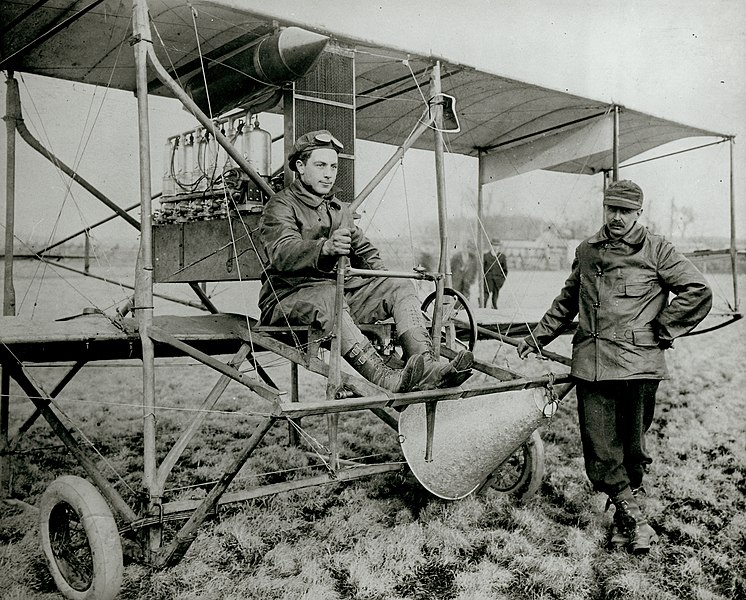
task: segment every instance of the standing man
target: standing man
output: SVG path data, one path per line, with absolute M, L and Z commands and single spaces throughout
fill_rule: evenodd
M 652 460 L 646 449 L 645 434 L 653 421 L 656 393 L 660 380 L 668 377 L 663 351 L 671 347 L 674 339 L 693 329 L 710 311 L 712 294 L 702 274 L 665 239 L 652 233 L 637 222 L 642 212 L 643 192 L 634 182 L 623 180 L 611 184 L 604 193 L 604 226 L 593 236 L 581 243 L 576 250 L 571 273 L 562 290 L 531 334 L 521 341 L 517 349 L 521 359 L 533 351 L 538 352 L 578 315 L 578 328 L 573 338 L 572 375 L 576 383 L 580 429 L 586 472 L 595 490 L 605 493 L 615 508 L 610 542 L 634 553 L 647 553 L 658 536 L 644 516 L 638 502 L 646 467 Z M 669 294 L 675 295 L 669 304 Z
M 264 209 L 260 224 L 260 235 L 270 263 L 263 275 L 259 301 L 262 324 L 313 325 L 330 334 L 334 326 L 337 264 L 339 256 L 348 256 L 353 268 L 385 270 L 378 251 L 355 224 L 349 207 L 335 197 L 333 189 L 337 174 L 339 152 L 344 147 L 328 130 L 309 132 L 298 138 L 288 159 L 289 168 L 298 175 L 292 184 L 272 197 Z M 460 351 L 450 363 L 436 360 L 432 353 L 432 342 L 423 317 L 413 281 L 408 279 L 377 277 L 362 278 L 348 276 L 346 280 L 341 332 L 341 352 L 348 363 L 367 380 L 393 392 L 460 386 L 471 374 L 473 355 L 468 351 Z M 355 323 L 373 323 L 390 317 L 394 319 L 406 363 L 403 369 L 390 369 Z
M 485 281 L 483 304 L 487 307 L 490 296 L 493 309 L 497 309 L 499 294 L 500 290 L 504 284 L 508 273 L 507 259 L 501 251 L 501 242 L 497 239 L 493 239 L 490 247 L 483 257 L 483 265 Z

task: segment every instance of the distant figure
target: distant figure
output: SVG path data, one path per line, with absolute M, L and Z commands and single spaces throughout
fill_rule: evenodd
M 483 263 L 485 282 L 483 303 L 486 308 L 491 295 L 491 304 L 493 309 L 497 309 L 499 293 L 506 279 L 508 272 L 507 260 L 504 254 L 500 251 L 501 245 L 501 241 L 496 239 L 492 241 L 491 247 L 483 256 Z
M 434 271 L 436 268 L 435 260 L 432 253 L 427 250 L 421 250 L 418 257 L 418 266 L 422 267 L 425 271 L 430 272 Z
M 460 292 L 469 300 L 471 286 L 476 281 L 478 264 L 476 255 L 471 248 L 463 247 L 455 251 L 451 258 L 452 286 L 456 291 Z

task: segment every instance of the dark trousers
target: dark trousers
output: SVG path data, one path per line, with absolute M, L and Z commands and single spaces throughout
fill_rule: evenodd
M 646 449 L 645 435 L 653 421 L 655 406 L 655 397 L 659 384 L 659 380 L 630 380 L 593 382 L 576 380 L 579 420 L 586 472 L 595 490 L 614 496 L 628 486 L 634 489 L 641 486 L 646 467 L 652 460 Z
M 488 305 L 488 299 L 492 296 L 491 300 L 492 308 L 497 309 L 498 300 L 500 291 L 506 279 L 501 279 L 487 278 L 485 282 L 483 303 L 486 308 Z

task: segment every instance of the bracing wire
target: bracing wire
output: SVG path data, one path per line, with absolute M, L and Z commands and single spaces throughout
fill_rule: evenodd
M 236 265 L 239 284 L 243 279 L 241 274 L 238 248 L 233 229 L 232 208 L 235 210 L 245 234 L 257 256 L 261 256 L 245 221 L 241 217 L 239 209 L 235 203 L 235 199 L 228 196 L 228 189 L 225 184 L 224 171 L 221 171 L 218 176 L 223 185 L 223 202 L 225 203 L 231 239 L 230 243 L 233 250 L 233 256 Z M 206 72 L 200 44 L 196 18 L 196 10 L 192 8 L 192 19 L 198 51 L 200 55 L 200 62 L 208 104 L 211 107 L 209 90 L 207 84 Z M 252 360 L 256 361 L 252 330 L 248 315 L 248 310 L 245 310 L 247 330 L 249 334 L 249 343 L 252 350 L 250 354 Z M 294 330 L 290 326 L 289 328 L 297 348 L 303 347 Z M 213 175 L 210 179 L 212 183 L 215 179 L 215 173 L 219 167 L 217 158 L 219 153 L 217 148 L 215 152 L 216 158 Z M 289 322 L 285 314 L 285 319 L 289 327 Z M 210 107 L 210 118 L 212 118 L 212 111 Z M 213 135 L 213 143 L 217 144 Z M 244 295 L 244 301 L 249 299 Z M 266 269 L 264 264 L 261 269 Z
M 95 125 L 100 115 L 113 75 L 118 63 L 124 39 L 119 45 L 114 64 L 110 73 L 109 80 L 105 89 L 105 93 L 92 124 L 89 128 L 87 138 L 84 134 L 79 141 L 73 165 L 74 170 L 77 170 L 92 136 Z M 61 180 L 65 187 L 65 198 L 72 197 L 77 210 L 78 215 L 83 223 L 87 223 L 87 219 L 77 202 L 72 192 L 72 178 L 67 178 L 63 176 L 58 165 L 58 172 Z M 53 238 L 59 224 L 65 204 L 64 200 L 59 210 L 53 227 L 49 237 L 48 242 Z M 26 84 L 25 79 L 21 76 L 24 85 L 37 116 L 40 114 L 33 97 Z M 86 118 L 84 128 L 88 128 L 92 110 L 94 97 L 92 97 Z M 40 124 L 43 136 L 48 145 L 52 145 L 42 120 Z M 34 276 L 41 270 L 42 274 L 42 281 L 47 270 L 47 266 L 45 262 L 44 265 L 37 265 Z M 99 265 L 101 261 L 96 244 L 92 244 L 94 255 L 94 259 Z M 38 303 L 38 299 L 43 286 L 39 285 L 37 289 L 37 293 L 32 312 L 32 317 Z M 29 287 L 21 302 L 22 307 L 31 288 Z

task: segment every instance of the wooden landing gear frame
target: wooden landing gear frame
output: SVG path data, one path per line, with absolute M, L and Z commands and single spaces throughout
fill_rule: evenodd
M 202 523 L 216 513 L 220 506 L 307 487 L 351 480 L 372 475 L 401 470 L 401 464 L 353 464 L 340 460 L 335 445 L 337 421 L 329 421 L 332 470 L 303 479 L 261 486 L 238 492 L 228 492 L 229 485 L 276 422 L 314 415 L 336 416 L 344 412 L 370 410 L 391 427 L 396 427 L 396 419 L 388 408 L 402 409 L 411 404 L 474 397 L 480 394 L 545 386 L 550 382 L 545 378 L 505 380 L 475 388 L 460 388 L 394 394 L 383 390 L 356 376 L 339 371 L 339 385 L 349 393 L 319 402 L 289 401 L 261 368 L 257 370 L 260 379 L 249 378 L 237 370 L 251 355 L 251 348 L 269 351 L 288 360 L 292 371 L 300 367 L 329 378 L 335 356 L 328 352 L 329 362 L 318 358 L 322 335 L 306 328 L 293 331 L 294 335 L 308 337 L 307 350 L 301 351 L 281 339 L 290 332 L 281 328 L 251 327 L 252 346 L 248 344 L 249 332 L 236 326 L 239 348 L 227 365 L 153 324 L 150 334 L 155 341 L 211 367 L 217 372 L 218 380 L 201 405 L 202 409 L 214 408 L 229 381 L 237 381 L 273 404 L 274 410 L 259 422 L 241 450 L 202 500 L 167 502 L 151 497 L 142 509 L 131 508 L 98 468 L 88 450 L 80 444 L 51 408 L 52 400 L 80 369 L 81 363 L 69 372 L 50 395 L 46 394 L 7 347 L 0 347 L 3 367 L 25 392 L 37 410 L 80 463 L 92 483 L 78 477 L 64 476 L 51 483 L 41 500 L 40 519 L 41 543 L 55 581 L 65 597 L 79 599 L 114 597 L 122 578 L 122 545 L 119 534 L 134 543 L 128 547 L 140 548 L 139 557 L 155 568 L 176 564 L 188 549 Z M 525 497 L 536 490 L 543 471 L 543 456 L 539 438 L 532 437 L 506 462 L 508 474 L 494 474 L 489 484 L 501 491 Z M 162 490 L 168 475 L 204 419 L 206 412 L 199 410 L 151 476 Z M 185 520 L 184 524 L 168 543 L 162 544 L 164 523 Z M 299 401 L 297 377 L 292 377 L 289 397 Z M 214 321 L 236 319 L 232 315 L 208 317 Z M 476 369 L 490 374 L 486 364 L 477 362 Z
M 526 378 L 495 365 L 477 361 L 474 368 L 495 380 L 483 385 L 393 394 L 342 370 L 338 336 L 333 336 L 327 361 L 319 358 L 321 339 L 310 331 L 305 351 L 282 341 L 282 331 L 259 327 L 247 320 L 243 326 L 229 315 L 211 314 L 196 336 L 192 330 L 162 324 L 153 313 L 153 251 L 148 112 L 148 63 L 165 86 L 208 128 L 212 124 L 168 74 L 153 53 L 146 2 L 135 0 L 133 13 L 134 47 L 137 76 L 141 174 L 140 193 L 142 221 L 134 300 L 136 326 L 107 341 L 135 350 L 143 365 L 143 461 L 142 500 L 134 509 L 98 467 L 96 457 L 78 440 L 55 412 L 52 402 L 91 357 L 81 355 L 49 394 L 32 379 L 22 355 L 12 345 L 0 344 L 0 358 L 5 384 L 12 378 L 35 406 L 34 415 L 23 425 L 21 434 L 41 416 L 85 471 L 88 480 L 67 476 L 54 481 L 43 496 L 40 509 L 42 545 L 56 583 L 64 596 L 77 600 L 116 597 L 122 580 L 122 538 L 133 541 L 139 559 L 158 569 L 177 563 L 190 547 L 200 526 L 222 506 L 278 493 L 399 470 L 401 464 L 352 464 L 339 458 L 336 439 L 339 413 L 368 410 L 395 429 L 396 418 L 388 409 L 404 409 L 411 404 L 426 403 L 430 416 L 427 427 L 429 437 L 437 426 L 436 411 L 438 401 L 460 401 L 505 391 L 541 388 L 564 382 L 560 376 Z M 202 500 L 167 502 L 164 486 L 173 468 L 230 382 L 238 382 L 272 405 Z M 311 477 L 232 492 L 228 487 L 276 422 L 296 420 L 313 415 L 325 415 L 330 437 L 329 469 Z M 191 421 L 159 463 L 156 449 L 155 361 L 157 356 L 188 356 L 216 371 L 217 380 Z M 445 291 L 448 278 L 443 175 L 442 96 L 440 88 L 440 63 L 435 61 L 431 83 L 431 120 L 418 128 L 418 136 L 434 125 L 436 166 L 441 232 L 441 251 L 435 293 L 425 307 L 432 313 L 432 332 L 442 332 L 442 344 L 435 344 L 434 354 L 448 358 L 455 352 L 456 326 L 443 311 L 449 296 Z M 283 393 L 260 366 L 253 377 L 239 371 L 239 367 L 261 349 L 289 360 L 291 367 L 291 394 Z M 302 401 L 298 396 L 298 366 L 328 378 L 326 400 Z M 504 491 L 523 490 L 527 481 L 536 479 L 538 453 L 524 448 L 517 451 L 523 459 L 514 484 L 503 484 Z M 219 130 L 214 136 L 237 165 L 266 193 L 273 191 Z M 337 315 L 341 313 L 346 262 L 341 259 L 338 270 Z M 172 538 L 164 541 L 164 525 L 176 521 L 185 521 Z M 476 342 L 474 318 L 469 313 L 469 346 Z M 217 311 L 195 284 L 193 288 L 209 311 Z M 0 458 L 0 473 L 7 473 L 7 455 Z M 213 355 L 234 354 L 226 364 Z M 79 337 L 67 341 L 88 344 L 87 338 Z M 8 388 L 4 384 L 2 394 L 7 400 Z M 194 326 L 202 317 L 190 317 Z M 395 273 L 378 273 L 385 276 L 403 276 Z

